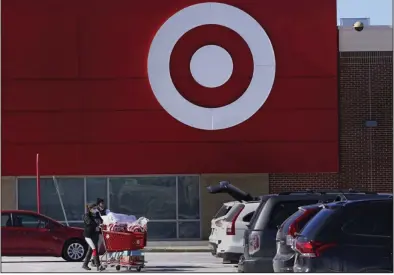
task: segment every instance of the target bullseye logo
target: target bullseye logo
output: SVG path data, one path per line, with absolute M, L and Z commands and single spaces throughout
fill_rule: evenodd
M 214 45 L 208 45 L 200 48 L 193 56 L 190 63 L 190 69 L 193 76 L 196 81 L 201 85 L 205 87 L 212 88 L 218 87 L 224 84 L 228 81 L 232 74 L 233 70 L 233 64 L 232 59 L 229 53 L 224 49 L 218 46 Z
M 245 12 L 233 6 L 220 3 L 209 2 L 189 6 L 177 12 L 164 23 L 157 32 L 151 44 L 148 56 L 148 77 L 153 92 L 159 103 L 169 114 L 182 123 L 194 128 L 206 130 L 217 130 L 229 128 L 244 122 L 256 113 L 265 102 L 271 91 L 275 77 L 275 57 L 271 41 L 262 27 L 255 19 Z M 231 103 L 221 107 L 209 108 L 197 105 L 184 98 L 174 84 L 170 70 L 171 54 L 178 41 L 191 30 L 204 25 L 216 25 L 225 27 L 237 33 L 246 43 L 250 51 L 253 61 L 253 71 L 249 85 L 241 96 Z M 214 90 L 228 82 L 236 68 L 231 55 L 224 48 L 217 45 L 204 45 L 195 52 L 190 61 L 190 71 L 195 81 L 202 86 Z

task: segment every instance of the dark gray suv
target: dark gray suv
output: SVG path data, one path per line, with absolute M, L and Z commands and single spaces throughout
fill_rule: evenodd
M 245 237 L 244 241 L 245 245 L 244 255 L 241 258 L 238 267 L 238 272 L 274 272 L 273 267 L 273 259 L 276 254 L 276 236 L 278 229 L 287 218 L 297 211 L 300 206 L 322 203 L 332 202 L 336 200 L 341 200 L 341 195 L 348 193 L 360 195 L 373 193 L 368 192 L 344 191 L 339 190 L 313 191 L 287 192 L 278 194 L 270 197 L 266 200 L 262 200 L 250 222 L 249 228 L 245 233 Z

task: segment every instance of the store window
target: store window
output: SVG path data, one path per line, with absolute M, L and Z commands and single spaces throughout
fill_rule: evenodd
M 107 178 L 102 177 L 98 178 L 94 177 L 87 177 L 86 180 L 86 193 L 87 191 L 86 197 L 87 203 L 94 202 L 96 202 L 97 198 L 101 198 L 107 201 L 107 183 Z M 107 206 L 108 206 L 108 202 L 107 202 Z
M 56 180 L 59 192 L 57 192 L 55 181 L 51 178 L 41 178 L 40 182 L 41 184 L 41 213 L 59 221 L 64 221 L 81 220 L 84 210 L 84 178 L 63 178 L 57 177 Z M 37 211 L 37 205 L 36 180 L 33 178 L 20 178 L 18 181 L 18 209 Z M 62 200 L 66 216 L 65 218 L 60 202 L 59 195 Z
M 134 178 L 110 178 L 110 205 L 111 211 L 121 213 L 134 215 L 138 217 L 143 216 L 147 217 L 152 220 L 158 219 L 162 220 L 171 219 L 176 219 L 176 177 L 136 177 Z
M 57 220 L 66 220 L 63 212 L 60 200 L 59 195 L 60 194 L 66 215 L 67 221 L 74 221 L 81 220 L 84 212 L 84 178 L 62 178 L 58 177 L 60 178 L 56 178 L 57 183 L 52 179 L 45 181 L 41 184 L 42 213 Z M 57 192 L 56 183 L 58 188 L 59 192 Z
M 56 177 L 56 181 L 48 177 L 41 178 L 41 212 L 46 215 L 57 220 L 66 226 L 66 222 L 59 198 L 59 194 L 62 199 L 69 226 L 83 227 L 82 217 L 87 202 L 95 202 L 97 198 L 103 198 L 111 211 L 118 213 L 131 214 L 137 217 L 144 216 L 150 219 L 148 226 L 149 240 L 180 239 L 201 239 L 199 184 L 199 176 L 152 176 L 150 177 Z M 36 198 L 36 178 L 18 178 L 18 209 L 37 211 Z M 58 187 L 57 192 L 56 183 Z
M 199 177 L 195 176 L 179 176 L 178 179 L 178 219 L 183 219 L 187 220 L 194 219 L 200 219 L 199 191 Z
M 24 210 L 37 211 L 37 198 L 36 179 L 34 178 L 19 178 L 17 184 L 17 195 L 18 209 Z
M 186 239 L 197 239 L 201 238 L 200 233 L 201 230 L 199 221 L 179 221 L 179 228 L 178 226 L 179 234 L 179 238 Z
M 177 238 L 177 224 L 174 220 L 174 222 L 160 222 L 150 221 L 148 224 L 148 239 L 153 240 L 175 239 Z

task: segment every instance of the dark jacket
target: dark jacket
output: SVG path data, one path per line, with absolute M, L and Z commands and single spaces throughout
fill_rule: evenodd
M 97 231 L 97 228 L 99 225 L 96 221 L 94 216 L 90 213 L 85 213 L 83 217 L 84 225 L 84 237 L 89 238 L 96 238 L 100 233 L 101 232 Z
M 99 209 L 99 212 L 101 216 L 105 216 L 106 214 L 107 208 L 105 208 L 102 210 Z

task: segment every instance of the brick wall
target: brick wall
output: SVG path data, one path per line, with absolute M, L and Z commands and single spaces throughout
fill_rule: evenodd
M 349 188 L 385 192 L 393 192 L 393 65 L 392 60 L 394 52 L 341 52 L 340 56 L 339 87 L 339 120 L 340 134 L 339 141 L 340 173 L 304 174 L 269 174 L 270 193 L 288 190 L 296 190 L 308 188 Z M 368 120 L 377 121 L 377 127 L 367 128 L 364 123 Z

